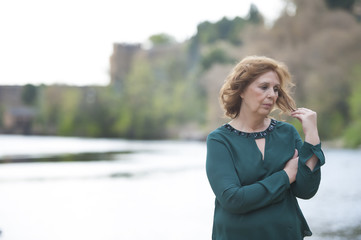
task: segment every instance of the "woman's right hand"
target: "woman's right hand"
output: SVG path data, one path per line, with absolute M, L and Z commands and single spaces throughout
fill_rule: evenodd
M 294 182 L 296 179 L 296 177 L 298 169 L 298 152 L 296 148 L 293 156 L 286 164 L 284 168 L 284 170 L 287 174 L 289 178 L 290 184 Z

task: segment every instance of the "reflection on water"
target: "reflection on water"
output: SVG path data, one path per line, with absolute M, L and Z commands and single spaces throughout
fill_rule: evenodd
M 96 139 L 41 137 L 0 136 L 0 159 L 8 164 L 0 164 L 0 228 L 3 232 L 0 239 L 11 240 L 63 240 L 94 239 L 114 240 L 125 239 L 129 240 L 148 239 L 166 240 L 179 239 L 193 239 L 202 240 L 210 239 L 213 211 L 214 198 L 207 181 L 204 168 L 206 150 L 204 142 L 152 141 L 131 141 L 108 139 Z M 299 200 L 301 207 L 314 235 L 306 239 L 315 240 L 330 240 L 361 239 L 361 189 L 359 185 L 361 181 L 361 151 L 326 149 L 326 164 L 323 168 L 320 190 L 311 201 Z
M 97 152 L 75 153 L 61 154 L 36 156 L 26 155 L 20 156 L 16 155 L 4 156 L 0 159 L 0 163 L 19 163 L 42 162 L 61 162 L 84 161 L 109 161 L 118 159 L 117 157 L 121 154 L 130 154 L 134 151 L 119 151 L 117 152 Z
M 332 231 L 328 232 L 324 231 L 321 235 L 323 238 L 324 239 L 331 239 L 356 240 L 361 239 L 361 225 L 357 225 L 359 226 L 347 227 L 347 228 L 331 232 Z

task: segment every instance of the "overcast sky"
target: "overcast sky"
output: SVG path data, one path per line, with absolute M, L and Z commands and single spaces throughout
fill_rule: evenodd
M 47 84 L 62 83 L 74 85 L 82 85 L 91 84 L 104 85 L 109 82 L 109 58 L 112 52 L 113 43 L 144 43 L 149 36 L 160 33 L 166 33 L 173 36 L 179 41 L 183 41 L 195 34 L 197 24 L 207 20 L 212 22 L 217 21 L 225 16 L 231 19 L 237 16 L 245 17 L 252 1 L 269 22 L 275 19 L 283 8 L 284 2 L 280 0 L 224 0 L 220 1 L 198 0 L 151 0 L 133 0 L 127 1 L 115 0 L 5 0 L 0 2 L 0 85 L 17 85 L 29 83 L 36 84 L 43 83 Z

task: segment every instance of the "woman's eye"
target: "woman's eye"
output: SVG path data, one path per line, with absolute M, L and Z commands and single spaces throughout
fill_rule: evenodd
M 275 93 L 276 92 L 279 92 L 279 88 L 274 88 Z
M 263 90 L 267 90 L 268 87 L 266 86 L 261 86 L 262 91 Z

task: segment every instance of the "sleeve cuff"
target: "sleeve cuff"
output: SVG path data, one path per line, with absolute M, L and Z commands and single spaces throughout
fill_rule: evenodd
M 308 159 L 309 159 L 315 154 L 319 161 L 318 162 L 313 171 L 314 172 L 318 170 L 321 166 L 325 164 L 325 157 L 323 152 L 321 148 L 321 143 L 317 144 L 318 145 L 313 145 L 307 142 L 304 142 L 300 150 L 299 155 L 299 161 L 301 161 L 302 165 L 305 165 Z
M 286 189 L 289 189 L 290 187 L 290 182 L 288 181 L 290 181 L 288 176 L 285 170 L 282 170 L 281 173 L 283 176 L 283 178 L 286 183 Z

